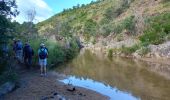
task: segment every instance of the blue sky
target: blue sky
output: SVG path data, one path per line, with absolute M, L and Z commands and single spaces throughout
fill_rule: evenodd
M 73 8 L 71 7 L 78 5 L 76 4 L 81 4 L 79 5 L 83 4 L 87 4 L 91 2 L 92 1 L 97 1 L 95 0 L 45 0 L 45 1 L 53 10 L 53 11 L 58 13 L 59 12 L 63 11 L 63 8 Z
M 35 19 L 34 22 L 35 23 L 42 21 L 54 15 L 55 14 L 60 12 L 64 10 L 62 9 L 72 8 L 72 7 L 77 5 L 78 4 L 87 4 L 91 2 L 92 1 L 97 1 L 95 0 L 16 0 L 18 6 L 18 10 L 20 11 L 19 17 L 18 15 L 14 20 L 15 20 L 21 23 L 28 20 L 27 16 L 27 12 L 30 10 L 31 10 L 35 9 L 36 13 Z

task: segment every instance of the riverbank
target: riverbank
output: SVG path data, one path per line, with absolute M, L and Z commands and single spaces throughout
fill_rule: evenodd
M 59 81 L 59 80 L 64 78 L 65 76 L 57 74 L 56 72 L 48 72 L 48 73 L 47 77 L 41 77 L 38 70 L 26 70 L 21 72 L 19 76 L 19 83 L 18 81 L 19 86 L 18 88 L 10 93 L 6 94 L 2 99 L 3 100 L 40 100 L 77 100 L 91 100 L 89 99 L 96 100 L 100 100 L 98 99 L 106 100 L 109 98 L 107 97 L 102 95 L 98 93 L 84 88 L 79 87 L 75 87 L 74 86 L 75 90 L 69 90 L 70 88 L 72 89 L 72 86 L 70 86 Z
M 106 58 L 108 57 L 112 59 L 115 59 L 121 57 L 119 58 L 124 58 L 131 59 L 136 62 L 136 63 L 140 65 L 141 61 L 145 63 L 147 63 L 148 67 L 144 66 L 142 67 L 145 68 L 149 71 L 153 72 L 161 76 L 162 76 L 167 79 L 170 80 L 170 65 L 169 58 L 167 57 L 160 57 L 162 56 L 158 57 L 152 56 L 146 57 L 148 56 L 142 56 L 138 57 L 133 55 L 126 55 L 120 52 L 121 53 L 117 54 L 113 53 L 112 57 L 108 56 L 108 51 L 104 48 L 91 48 L 87 47 L 89 48 L 84 48 L 84 50 L 88 50 L 92 52 L 94 54 L 101 58 Z

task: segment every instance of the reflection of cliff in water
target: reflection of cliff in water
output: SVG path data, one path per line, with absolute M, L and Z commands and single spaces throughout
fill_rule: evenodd
M 84 54 L 80 55 L 65 67 L 62 66 L 56 70 L 63 73 L 67 75 L 74 75 L 78 77 L 90 78 L 91 79 L 102 82 L 103 83 L 108 84 L 113 87 L 117 87 L 118 89 L 122 91 L 126 91 L 132 93 L 134 96 L 139 97 L 143 100 L 170 100 L 170 94 L 169 96 L 170 90 L 170 80 L 167 79 L 160 75 L 154 72 L 161 72 L 159 71 L 161 70 L 157 71 L 157 66 L 154 71 L 154 66 L 149 66 L 147 63 L 143 62 L 135 61 L 131 59 L 124 58 L 120 58 L 116 57 L 111 60 L 106 59 L 102 58 L 102 56 L 99 57 L 90 53 L 91 52 L 87 51 Z M 165 69 L 165 73 L 167 73 L 166 71 Z

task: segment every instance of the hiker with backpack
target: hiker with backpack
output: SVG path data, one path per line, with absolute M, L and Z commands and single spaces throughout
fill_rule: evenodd
M 24 62 L 28 69 L 30 69 L 30 68 L 32 64 L 32 57 L 34 56 L 34 52 L 30 45 L 28 44 L 30 43 L 25 43 L 25 45 L 23 49 L 23 54 Z
M 23 45 L 21 40 L 19 38 L 16 43 L 16 57 L 20 63 L 22 60 L 22 53 Z
M 41 76 L 44 76 L 42 75 L 46 76 L 47 70 L 46 65 L 47 67 L 47 62 L 48 52 L 47 47 L 46 49 L 45 44 L 41 43 L 40 46 L 39 50 L 38 51 L 39 60 L 40 70 Z

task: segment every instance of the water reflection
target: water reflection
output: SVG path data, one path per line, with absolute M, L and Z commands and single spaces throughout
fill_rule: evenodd
M 64 82 L 66 84 L 73 84 L 71 85 L 82 87 L 96 91 L 100 93 L 109 97 L 110 97 L 111 100 L 138 100 L 138 99 L 131 95 L 131 94 L 120 91 L 116 88 L 114 88 L 108 85 L 104 85 L 104 84 L 90 79 L 78 78 L 77 78 L 74 76 L 70 76 L 66 79 L 60 81 Z
M 96 80 L 97 82 L 105 84 L 105 86 L 107 85 L 112 88 L 115 87 L 122 93 L 127 94 L 133 94 L 128 96 L 130 97 L 135 96 L 132 98 L 138 97 L 142 100 L 170 100 L 170 80 L 167 79 L 160 75 L 156 73 L 158 71 L 152 71 L 154 68 L 154 66 L 147 63 L 125 58 L 123 58 L 115 57 L 111 60 L 104 58 L 104 56 L 100 55 L 95 55 L 89 52 L 90 51 L 85 51 L 84 53 L 78 56 L 78 57 L 68 64 L 60 67 L 56 69 L 56 71 L 69 75 L 75 76 L 74 78 L 78 80 L 82 77 L 84 78 L 80 81 L 83 83 L 86 80 L 90 79 L 95 80 L 93 83 L 89 83 L 93 85 L 91 86 L 95 86 L 95 84 Z M 117 92 L 109 92 L 109 94 L 116 95 L 118 99 L 115 100 L 122 100 L 120 94 L 120 96 L 115 93 Z M 128 100 L 134 100 L 132 99 L 125 99 Z M 107 87 L 102 87 L 105 88 L 109 88 Z M 99 88 L 95 88 L 97 89 L 96 92 Z

